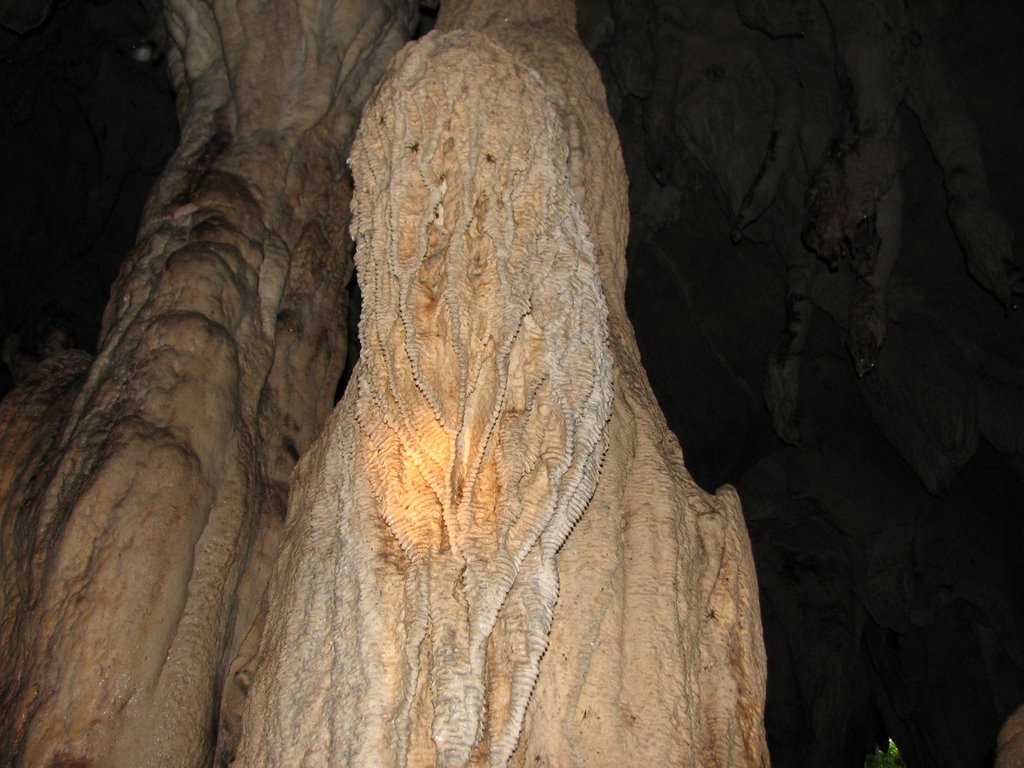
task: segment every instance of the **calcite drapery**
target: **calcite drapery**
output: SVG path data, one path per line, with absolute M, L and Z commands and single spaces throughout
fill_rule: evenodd
M 585 221 L 568 181 L 568 138 L 538 75 L 519 64 L 495 41 L 475 33 L 432 34 L 402 53 L 365 114 L 350 160 L 356 183 L 353 226 L 364 306 L 360 329 L 363 353 L 340 411 L 359 425 L 343 437 L 355 446 L 335 471 L 370 490 L 359 502 L 386 523 L 393 540 L 380 542 L 395 570 L 379 576 L 403 591 L 402 642 L 384 637 L 371 666 L 382 669 L 390 655 L 400 658 L 405 673 L 397 689 L 383 690 L 386 674 L 366 683 L 366 698 L 393 697 L 381 722 L 397 724 L 391 737 L 396 754 L 428 752 L 429 737 L 437 741 L 440 765 L 466 765 L 475 747 L 501 766 L 513 752 L 549 632 L 559 585 L 554 556 L 586 505 L 596 485 L 612 394 L 606 306 Z M 343 527 L 354 513 L 345 497 L 334 500 Z M 354 621 L 352 603 L 341 603 L 339 624 Z
M 435 736 L 456 765 L 465 762 L 487 719 L 492 761 L 501 765 L 515 747 L 521 720 L 546 645 L 558 583 L 553 557 L 594 492 L 611 396 L 611 362 L 607 342 L 607 313 L 582 213 L 567 182 L 568 140 L 540 79 L 494 41 L 479 34 L 457 32 L 425 39 L 404 54 L 368 109 L 350 161 L 356 181 L 353 230 L 366 310 L 360 326 L 363 354 L 357 378 L 356 416 L 363 431 L 367 472 L 381 512 L 412 565 L 405 582 L 413 601 L 410 633 L 430 635 Z
M 195 768 L 231 758 L 234 734 L 213 725 L 232 722 L 243 698 L 247 659 L 242 637 L 255 644 L 254 618 L 274 560 L 291 469 L 327 417 L 344 355 L 345 284 L 352 269 L 344 235 L 350 193 L 342 164 L 362 107 L 391 57 L 410 34 L 416 5 L 408 0 L 329 0 L 269 4 L 244 0 L 167 0 L 168 56 L 181 122 L 181 142 L 149 197 L 137 240 L 112 288 L 94 361 L 72 353 L 54 357 L 20 391 L 12 392 L 0 408 L 0 744 L 0 763 L 13 765 Z M 220 701 L 225 676 L 233 683 Z
M 446 0 L 433 35 L 400 56 L 366 115 L 352 161 L 357 179 L 355 229 L 361 243 L 381 244 L 357 254 L 366 303 L 362 328 L 365 355 L 329 426 L 299 464 L 293 480 L 289 520 L 271 589 L 267 626 L 244 722 L 240 765 L 414 765 L 616 766 L 657 764 L 764 766 L 764 659 L 753 567 L 736 492 L 705 493 L 690 479 L 644 375 L 624 304 L 627 197 L 622 157 L 596 68 L 575 34 L 571 1 Z M 595 462 L 609 381 L 612 390 L 605 456 L 594 488 Z M 600 343 L 602 323 L 596 277 L 607 308 L 607 350 Z M 587 497 L 586 511 L 562 540 Z

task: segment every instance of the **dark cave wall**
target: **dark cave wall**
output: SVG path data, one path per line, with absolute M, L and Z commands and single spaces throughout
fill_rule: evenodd
M 794 449 L 776 439 L 761 398 L 764 362 L 782 323 L 782 266 L 766 247 L 727 247 L 728 227 L 722 216 L 717 233 L 707 234 L 707 218 L 678 223 L 658 244 L 634 244 L 630 304 L 645 363 L 673 430 L 680 436 L 689 467 L 707 488 L 729 481 L 739 485 L 758 566 L 769 666 L 768 736 L 776 765 L 851 765 L 875 744 L 892 735 L 911 765 L 990 765 L 996 730 L 1024 694 L 1024 630 L 1016 606 L 1024 584 L 1024 537 L 1020 525 L 1024 490 L 1004 457 L 983 441 L 950 490 L 939 499 L 931 495 L 878 428 L 854 378 L 839 328 L 827 317 L 820 317 L 805 352 L 801 412 L 808 443 Z M 959 291 L 965 282 L 954 243 L 935 244 L 924 226 L 916 250 L 947 257 L 946 273 L 959 271 Z M 1020 337 L 1019 318 L 997 316 L 994 339 L 1009 348 Z M 945 293 L 953 314 L 972 315 L 952 291 Z M 984 294 L 974 302 L 973 318 L 992 312 Z M 906 340 L 909 345 L 928 343 L 920 330 Z
M 650 189 L 647 219 L 668 219 L 656 206 L 668 196 L 678 217 L 658 227 L 634 220 L 628 301 L 646 367 L 694 475 L 709 488 L 728 481 L 740 487 L 758 566 L 769 669 L 767 729 L 774 764 L 781 766 L 860 766 L 867 751 L 893 737 L 910 766 L 990 766 L 998 727 L 1024 697 L 1024 630 L 1018 608 L 1024 585 L 1020 454 L 976 432 L 987 419 L 1020 425 L 1024 379 L 1024 316 L 1005 312 L 969 276 L 947 215 L 943 177 L 914 115 L 903 105 L 900 151 L 906 195 L 902 252 L 890 283 L 890 326 L 877 370 L 858 380 L 845 344 L 845 330 L 827 310 L 817 305 L 802 360 L 798 414 L 802 441 L 789 447 L 775 436 L 763 398 L 765 364 L 784 325 L 784 259 L 772 245 L 731 241 L 730 213 L 701 158 L 681 150 L 676 155 L 680 188 L 653 186 L 641 130 L 626 95 L 619 122 L 635 197 Z M 1024 158 L 1014 128 L 1024 117 L 1024 92 L 1008 73 L 1024 71 L 1020 9 L 1012 3 L 948 3 L 941 26 L 943 48 L 978 129 L 993 200 L 1018 233 L 1024 225 Z M 887 411 L 878 406 L 875 377 L 900 363 L 921 373 L 907 382 L 904 402 L 932 401 L 931 419 L 945 429 L 964 432 L 969 457 L 940 495 L 933 495 L 885 434 Z M 926 446 L 921 464 L 949 460 L 936 446 Z M 712 52 L 702 66 L 718 65 Z
M 0 229 L 0 336 L 4 341 L 5 366 L 0 369 L 0 395 L 12 386 L 12 367 L 22 376 L 42 355 L 50 334 L 49 342 L 93 351 L 101 314 L 122 258 L 133 243 L 145 197 L 178 141 L 174 97 L 167 79 L 159 28 L 154 22 L 160 3 L 131 0 L 106 2 L 70 2 L 59 5 L 48 22 L 20 36 L 0 26 L 0 207 L 5 225 Z
M 980 766 L 990 764 L 998 726 L 1024 699 L 1024 630 L 1018 604 L 1024 591 L 1024 460 L 1014 442 L 1024 418 L 1024 313 L 1003 310 L 969 275 L 946 211 L 942 174 L 913 113 L 901 106 L 900 163 L 906 190 L 901 254 L 889 285 L 889 332 L 876 370 L 859 380 L 847 350 L 845 320 L 820 298 L 802 355 L 797 416 L 802 439 L 791 446 L 777 438 L 763 397 L 765 368 L 784 326 L 785 260 L 773 243 L 733 240 L 726 180 L 692 144 L 650 144 L 650 113 L 687 104 L 686 94 L 660 92 L 650 53 L 680 11 L 693 15 L 675 66 L 694 69 L 709 85 L 696 111 L 735 102 L 714 99 L 716 84 L 751 93 L 748 112 L 733 114 L 738 168 L 756 167 L 768 138 L 775 93 L 756 72 L 733 71 L 758 34 L 741 26 L 732 2 L 673 3 L 581 1 L 580 27 L 606 77 L 629 171 L 634 205 L 627 300 L 651 381 L 695 477 L 709 490 L 728 481 L 740 488 L 758 565 L 769 667 L 768 736 L 776 766 L 858 766 L 873 745 L 893 736 L 911 766 Z M 130 245 L 147 190 L 176 143 L 173 97 L 163 74 L 152 4 L 75 0 L 58 7 L 50 23 L 24 36 L 0 31 L 0 174 L 5 227 L 0 232 L 0 332 L 6 348 L 0 393 L 44 353 L 48 335 L 90 351 L 118 261 Z M 910 5 L 939 19 L 941 46 L 977 128 L 994 206 L 1018 232 L 1024 231 L 1024 151 L 1016 133 L 1024 118 L 1022 10 L 1013 0 L 918 2 Z M 923 447 L 916 467 L 905 457 L 914 435 L 895 448 L 890 425 L 916 401 L 930 403 L 929 421 L 965 436 L 942 493 L 927 491 L 920 467 L 951 461 L 949 446 Z M 655 180 L 652 159 L 668 156 L 671 174 Z M 140 62 L 133 52 L 150 39 L 156 58 Z M 882 383 L 906 398 L 883 408 Z

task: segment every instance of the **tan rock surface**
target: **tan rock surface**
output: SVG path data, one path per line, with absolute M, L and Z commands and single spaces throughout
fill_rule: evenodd
M 351 269 L 344 232 L 349 192 L 342 163 L 359 111 L 388 59 L 410 32 L 411 7 L 376 3 L 263 4 L 169 0 L 167 14 L 182 133 L 179 149 L 150 197 L 137 242 L 112 290 L 96 359 L 80 382 L 81 363 L 51 371 L 54 379 L 21 407 L 4 402 L 4 436 L 36 435 L 34 444 L 4 448 L 2 503 L 5 649 L 0 656 L 0 754 L 17 765 L 187 766 L 211 763 L 221 679 L 253 620 L 276 545 L 290 470 L 328 413 L 344 353 L 344 289 Z
M 1018 768 L 1024 765 L 1024 705 L 1015 711 L 1005 722 L 998 735 L 994 768 Z
M 762 724 L 765 670 L 753 566 L 737 497 L 729 487 L 710 497 L 693 483 L 649 389 L 623 307 L 627 214 L 625 173 L 596 69 L 574 35 L 571 4 L 448 3 L 438 19 L 438 32 L 402 52 L 368 110 L 354 149 L 357 262 L 365 300 L 361 325 L 364 357 L 330 425 L 298 467 L 239 759 L 242 765 L 768 765 Z M 601 426 L 608 446 L 595 489 L 594 460 Z M 608 346 L 603 347 L 604 310 L 595 289 L 599 280 L 607 310 Z

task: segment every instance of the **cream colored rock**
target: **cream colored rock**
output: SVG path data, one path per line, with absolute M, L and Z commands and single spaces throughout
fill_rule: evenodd
M 73 353 L 48 360 L 0 407 L 0 619 L 0 755 L 15 765 L 198 766 L 231 762 L 252 765 L 497 765 L 764 764 L 761 722 L 764 670 L 752 568 L 735 494 L 706 495 L 692 483 L 649 390 L 624 311 L 625 175 L 596 70 L 574 35 L 572 3 L 446 3 L 437 34 L 405 53 L 368 114 L 352 162 L 359 184 L 355 230 L 365 295 L 364 358 L 341 406 L 296 472 L 287 534 L 277 557 L 288 472 L 326 416 L 342 352 L 348 189 L 340 162 L 364 101 L 411 25 L 413 3 L 311 1 L 290 4 L 168 0 L 169 53 L 182 123 L 181 145 L 149 199 L 138 241 L 113 288 L 95 361 Z M 255 610 L 275 559 L 275 586 L 264 623 Z M 245 722 L 238 716 L 254 680 Z
M 312 538 L 341 539 L 353 554 L 339 565 L 352 586 L 337 588 L 338 575 L 318 567 L 287 589 L 288 616 L 272 611 L 267 639 L 276 652 L 258 669 L 251 704 L 267 726 L 289 718 L 300 731 L 265 731 L 243 763 L 289 765 L 309 758 L 308 745 L 323 742 L 327 764 L 355 749 L 357 764 L 400 763 L 405 755 L 436 750 L 440 765 L 467 765 L 475 749 L 500 766 L 513 751 L 546 644 L 559 583 L 554 555 L 594 492 L 611 398 L 611 362 L 607 337 L 607 313 L 586 228 L 566 176 L 567 138 L 539 76 L 518 64 L 498 43 L 479 34 L 431 35 L 401 54 L 364 116 L 351 159 L 356 185 L 353 227 L 364 306 L 360 329 L 363 355 L 324 450 L 323 465 L 297 488 L 293 525 L 312 525 Z M 360 674 L 354 701 L 328 699 L 323 714 L 305 727 L 309 691 L 302 675 L 322 641 L 333 647 L 322 673 L 333 680 Z M 360 591 L 393 595 L 397 631 L 367 638 L 355 629 L 377 612 L 357 599 Z M 340 739 L 329 727 L 342 716 L 340 709 L 366 720 Z M 306 622 L 354 629 L 318 639 Z M 324 595 L 334 599 L 327 615 L 312 612 Z M 282 569 L 297 568 L 290 548 L 283 553 Z M 363 509 L 372 519 L 354 522 Z M 339 482 L 339 494 L 325 492 Z
M 182 125 L 180 146 L 151 194 L 135 246 L 113 286 L 95 361 L 64 357 L 40 366 L 46 386 L 11 394 L 0 413 L 0 564 L 4 579 L 0 616 L 0 759 L 18 766 L 205 766 L 213 762 L 218 718 L 229 720 L 241 696 L 219 696 L 230 661 L 249 632 L 274 559 L 291 469 L 327 416 L 344 355 L 345 284 L 352 270 L 345 239 L 349 192 L 343 162 L 361 107 L 392 55 L 407 38 L 416 5 L 409 2 L 307 0 L 297 3 L 168 0 L 169 54 Z M 221 756 L 227 760 L 233 750 L 229 733 L 221 737 Z M 245 676 L 244 660 L 233 669 Z
M 644 372 L 624 306 L 626 241 L 628 228 L 626 181 L 617 137 L 606 108 L 599 72 L 575 36 L 572 3 L 524 2 L 511 15 L 501 3 L 455 0 L 444 7 L 437 28 L 479 29 L 500 39 L 518 60 L 536 69 L 544 80 L 570 135 L 570 177 L 594 243 L 608 307 L 615 397 L 607 431 L 609 445 L 593 500 L 557 557 L 562 587 L 550 639 L 513 764 L 622 766 L 660 764 L 754 766 L 769 764 L 763 729 L 765 666 L 755 574 L 738 498 L 730 487 L 711 497 L 699 488 L 686 471 L 678 441 L 668 430 Z
M 245 717 L 238 766 L 682 765 L 767 766 L 763 718 L 765 664 L 753 564 L 736 493 L 728 487 L 711 497 L 692 482 L 643 373 L 623 303 L 627 225 L 626 178 L 596 69 L 574 35 L 572 3 L 448 1 L 434 33 L 401 53 L 365 114 L 351 160 L 356 182 L 354 231 L 364 303 L 360 332 L 364 351 L 356 375 L 325 431 L 296 469 L 283 544 L 271 588 L 267 626 Z

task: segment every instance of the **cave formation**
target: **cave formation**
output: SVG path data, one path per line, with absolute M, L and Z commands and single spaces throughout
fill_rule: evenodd
M 578 29 L 601 70 L 630 178 L 631 230 L 627 303 L 646 369 L 692 475 L 708 491 L 730 482 L 740 491 L 757 567 L 768 666 L 767 739 L 776 766 L 852 766 L 891 736 L 911 766 L 982 766 L 992 763 L 998 727 L 1024 699 L 1024 624 L 1018 605 L 1024 590 L 1024 318 L 1012 310 L 1014 283 L 956 225 L 961 211 L 949 202 L 962 180 L 1017 232 L 1024 231 L 1024 153 L 1016 136 L 1024 118 L 1022 11 L 1012 1 L 911 0 L 884 70 L 857 80 L 858 29 L 839 35 L 834 2 L 595 0 L 579 3 Z M 133 241 L 147 192 L 179 140 L 156 2 L 70 0 L 36 19 L 5 17 L 0 62 L 2 204 L 0 335 L 5 344 L 0 392 L 6 393 L 57 349 L 94 351 L 108 289 Z M 875 207 L 857 212 L 851 238 L 841 221 L 832 265 L 806 247 L 808 191 L 824 189 L 831 171 L 847 199 L 870 198 Z M 882 249 L 858 261 L 857 223 L 868 218 L 882 235 Z M 913 88 L 923 50 L 942 59 L 922 63 L 946 74 L 923 93 Z M 966 159 L 943 153 L 943 129 L 967 131 Z M 986 218 L 987 248 L 1006 248 L 998 218 Z M 901 222 L 897 251 L 886 253 L 885 216 Z M 421 8 L 420 34 L 433 27 L 434 12 Z M 979 188 L 971 140 L 986 171 Z M 880 13 L 903 4 L 863 2 Z M 325 375 L 343 375 L 337 359 Z M 902 199 L 892 206 L 893 178 Z

